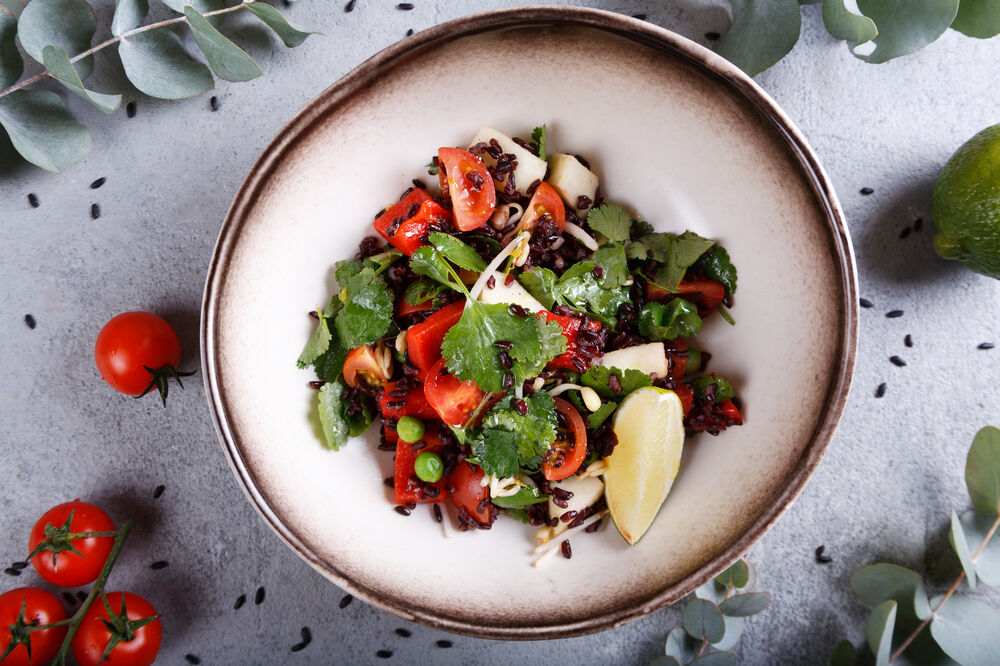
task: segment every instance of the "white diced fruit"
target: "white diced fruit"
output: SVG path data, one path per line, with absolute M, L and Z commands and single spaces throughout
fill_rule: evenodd
M 659 377 L 665 377 L 668 373 L 668 361 L 666 356 L 665 347 L 661 341 L 630 347 L 605 353 L 601 360 L 600 365 L 606 367 L 614 367 L 622 370 L 633 369 L 648 374 L 655 374 Z
M 569 511 L 579 512 L 597 502 L 603 496 L 604 484 L 597 476 L 583 478 L 575 475 L 556 482 L 550 482 L 550 487 L 562 489 L 572 493 L 572 497 L 566 501 L 567 506 L 563 508 L 555 504 L 550 497 L 549 502 L 549 516 L 558 517 Z M 560 520 L 555 527 L 555 533 L 558 534 L 568 528 L 568 523 Z
M 514 184 L 517 191 L 522 194 L 526 194 L 529 186 L 536 180 L 544 180 L 548 166 L 547 162 L 515 143 L 512 138 L 490 127 L 484 127 L 479 130 L 469 147 L 482 143 L 490 144 L 491 139 L 496 140 L 504 153 L 513 154 L 517 161 L 517 166 L 514 171 Z M 479 156 L 488 166 L 495 167 L 497 161 L 485 152 Z M 499 183 L 497 188 L 502 188 L 503 184 Z
M 507 284 L 506 276 L 499 272 L 493 272 L 494 284 L 492 290 L 487 284 L 482 290 L 478 300 L 485 303 L 492 304 L 502 303 L 507 304 L 517 304 L 529 312 L 536 313 L 545 309 L 543 305 L 538 301 L 522 286 L 516 280 L 512 280 Z
M 569 208 L 575 212 L 580 219 L 585 219 L 591 207 L 581 208 L 577 205 L 581 197 L 586 197 L 591 203 L 595 200 L 599 181 L 598 177 L 580 162 L 575 156 L 561 153 L 556 153 L 551 156 L 549 164 L 551 168 L 548 182 L 559 194 Z

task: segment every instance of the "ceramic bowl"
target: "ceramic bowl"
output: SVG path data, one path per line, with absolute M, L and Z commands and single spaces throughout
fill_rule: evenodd
M 202 314 L 203 367 L 219 437 L 240 483 L 260 515 L 294 551 L 333 582 L 380 609 L 448 631 L 501 639 L 542 639 L 584 634 L 616 626 L 679 600 L 739 557 L 770 527 L 800 491 L 827 447 L 846 400 L 855 354 L 858 316 L 856 275 L 850 239 L 832 187 L 802 135 L 771 99 L 736 67 L 685 38 L 645 22 L 602 11 L 579 8 L 522 8 L 473 16 L 431 28 L 377 54 L 313 100 L 279 133 L 252 168 L 228 213 L 210 266 Z M 312 417 L 316 396 L 295 361 L 314 324 L 306 312 L 331 297 L 333 262 L 353 255 L 360 240 L 371 233 L 372 212 L 396 199 L 440 145 L 466 145 L 482 124 L 522 137 L 545 121 L 551 147 L 588 156 L 607 197 L 640 212 L 660 231 L 692 230 L 723 243 L 740 271 L 733 327 L 716 316 L 698 337 L 713 354 L 712 369 L 735 381 L 744 402 L 746 423 L 717 437 L 701 436 L 688 441 L 677 483 L 650 530 L 636 547 L 628 547 L 613 528 L 573 539 L 573 559 L 557 558 L 545 568 L 532 568 L 533 528 L 502 518 L 493 529 L 444 537 L 423 505 L 408 518 L 397 514 L 382 479 L 391 474 L 391 455 L 376 450 L 376 428 L 336 453 L 323 449 Z M 486 69 L 488 80 L 469 78 Z

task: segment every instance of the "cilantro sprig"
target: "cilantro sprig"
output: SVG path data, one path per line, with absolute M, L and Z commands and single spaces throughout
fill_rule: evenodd
M 702 322 L 695 305 L 681 298 L 676 298 L 666 304 L 657 302 L 647 303 L 640 312 L 638 323 L 638 329 L 641 335 L 655 341 L 671 340 L 680 337 L 685 337 L 696 334 L 700 330 Z
M 487 413 L 481 424 L 481 434 L 471 442 L 473 455 L 485 473 L 494 475 L 499 478 L 515 476 L 522 471 L 537 471 L 557 434 L 554 399 L 547 392 L 538 392 L 524 397 L 524 402 L 528 408 L 526 414 L 522 414 L 514 408 L 512 397 L 504 398 Z
M 537 146 L 536 155 L 545 161 L 547 152 L 547 128 L 545 123 L 540 126 L 534 128 L 531 134 L 531 139 Z
M 622 370 L 615 367 L 594 366 L 580 376 L 580 384 L 594 389 L 602 399 L 608 401 L 587 417 L 587 427 L 591 429 L 598 428 L 616 410 L 619 403 L 629 394 L 637 389 L 652 385 L 652 378 L 643 372 L 633 369 Z M 612 375 L 618 378 L 613 390 L 610 385 Z M 574 393 L 570 393 L 571 400 L 575 402 L 579 400 Z
M 348 415 L 349 403 L 342 399 L 346 386 L 340 379 L 326 383 L 318 392 L 318 414 L 327 448 L 338 450 L 346 443 L 349 438 L 362 434 L 370 425 L 374 416 L 374 410 L 369 399 L 363 396 L 359 396 L 357 403 L 361 406 L 361 414 Z
M 653 233 L 629 244 L 627 248 L 627 256 L 631 259 L 651 259 L 661 264 L 655 273 L 654 283 L 671 292 L 675 292 L 686 272 L 700 257 L 714 245 L 715 241 L 704 238 L 691 231 L 678 235 L 667 233 Z
M 630 301 L 627 289 L 615 285 L 616 277 L 609 279 L 609 268 L 605 269 L 603 278 L 599 279 L 595 277 L 594 270 L 597 265 L 594 261 L 585 261 L 573 265 L 561 276 L 557 277 L 552 270 L 542 267 L 532 267 L 521 274 L 520 281 L 527 291 L 548 309 L 558 304 L 565 305 L 583 311 L 600 320 L 612 325 L 616 322 L 619 306 Z M 617 272 L 618 267 L 610 270 Z

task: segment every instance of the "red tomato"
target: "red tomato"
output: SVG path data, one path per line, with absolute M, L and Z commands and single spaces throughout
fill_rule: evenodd
M 433 299 L 429 299 L 420 303 L 413 305 L 408 304 L 404 298 L 399 298 L 397 304 L 396 313 L 397 317 L 402 317 L 431 309 L 434 307 Z
M 117 315 L 107 322 L 98 335 L 95 346 L 95 360 L 102 378 L 117 391 L 134 396 L 144 395 L 156 387 L 165 405 L 169 377 L 174 377 L 180 384 L 180 377 L 194 374 L 177 372 L 176 367 L 181 359 L 181 347 L 178 335 L 170 324 L 155 314 L 133 310 Z
M 374 385 L 380 385 L 389 379 L 388 373 L 378 359 L 371 346 L 366 345 L 350 350 L 345 359 L 343 370 L 344 381 L 351 387 L 357 387 L 361 381 Z
M 438 435 L 438 427 L 430 424 L 421 440 L 426 446 L 417 450 L 412 449 L 413 445 L 397 438 L 394 465 L 394 482 L 395 500 L 397 504 L 405 504 L 409 502 L 422 503 L 435 503 L 444 502 L 446 494 L 444 490 L 446 481 L 444 477 L 433 483 L 422 482 L 416 475 L 414 465 L 415 460 L 420 453 L 429 452 L 441 455 L 444 445 Z M 428 495 L 424 489 L 428 486 L 435 486 L 440 490 L 437 495 Z
M 721 402 L 718 406 L 719 412 L 730 422 L 726 425 L 742 425 L 743 421 L 743 418 L 740 411 L 735 404 L 732 399 L 728 399 Z
M 689 348 L 686 342 L 683 338 L 678 338 L 674 340 L 665 342 L 666 353 L 668 358 L 669 376 L 677 382 L 681 382 L 687 371 L 689 356 Z
M 469 463 L 464 461 L 459 463 L 453 472 L 448 476 L 446 485 L 449 489 L 451 501 L 456 508 L 463 509 L 474 519 L 482 525 L 489 525 L 493 522 L 490 502 L 486 501 L 483 510 L 479 508 L 489 497 L 489 486 L 482 486 L 483 472 L 479 467 L 472 468 Z
M 446 174 L 456 227 L 462 231 L 469 231 L 478 228 L 487 222 L 493 213 L 496 202 L 495 188 L 492 177 L 483 161 L 467 151 L 455 148 L 441 147 L 438 152 L 440 166 Z
M 406 339 L 407 353 L 410 360 L 421 372 L 419 376 L 422 381 L 426 381 L 426 377 L 431 368 L 441 357 L 441 345 L 445 335 L 460 319 L 465 307 L 465 301 L 463 300 L 442 308 L 423 321 L 410 327 L 407 331 Z
M 428 373 L 424 391 L 427 401 L 435 410 L 439 418 L 447 424 L 455 426 L 464 426 L 469 416 L 479 405 L 485 395 L 472 381 L 462 381 L 449 373 L 445 374 L 445 359 L 439 359 Z
M 556 315 L 547 311 L 541 311 L 548 321 L 558 323 L 562 328 L 567 341 L 566 351 L 552 360 L 548 365 L 575 371 L 584 372 L 590 364 L 580 357 L 577 340 L 582 322 L 580 318 Z M 601 329 L 601 323 L 589 319 L 587 329 L 598 333 Z
M 563 416 L 566 422 L 566 427 L 559 427 L 556 441 L 551 446 L 543 462 L 542 469 L 544 477 L 550 481 L 556 481 L 564 479 L 575 473 L 586 457 L 587 445 L 586 427 L 582 418 L 575 408 L 568 402 L 560 398 L 553 398 L 558 413 Z
M 23 625 L 44 625 L 65 620 L 67 616 L 58 598 L 46 591 L 38 588 L 24 587 L 11 590 L 0 595 L 0 655 L 7 648 L 12 638 L 12 629 L 18 630 L 17 623 L 23 603 L 25 611 L 23 618 Z M 58 651 L 68 630 L 67 625 L 33 632 L 23 639 L 17 639 L 19 644 L 2 660 L 3 666 L 35 666 L 48 662 Z M 30 642 L 31 652 L 30 660 L 24 641 Z
M 29 538 L 29 552 L 33 552 L 49 535 L 53 540 L 52 549 L 42 551 L 30 558 L 31 563 L 41 577 L 50 583 L 64 587 L 76 587 L 91 583 L 98 577 L 112 548 L 114 536 L 103 536 L 69 540 L 64 537 L 65 533 L 112 532 L 116 529 L 110 517 L 97 506 L 77 499 L 54 507 L 41 516 L 32 529 Z M 69 545 L 77 550 L 79 555 L 67 549 Z M 68 529 L 64 529 L 71 516 Z
M 390 394 L 396 390 L 397 382 L 386 382 L 383 386 L 383 390 L 379 398 L 380 409 L 384 419 L 398 419 L 404 416 L 413 416 L 425 421 L 429 420 L 433 421 L 438 419 L 437 413 L 427 400 L 422 386 L 417 386 L 409 390 L 408 394 L 403 397 L 391 397 Z M 405 403 L 399 406 L 395 403 Z
M 404 221 L 414 216 L 409 212 L 415 204 L 419 210 L 420 205 L 432 199 L 424 188 L 414 188 L 402 197 L 399 201 L 388 208 L 374 220 L 373 225 L 377 232 L 388 242 L 392 242 L 395 235 L 387 233 L 394 220 L 400 219 L 400 223 L 396 225 L 397 231 Z
M 547 215 L 553 222 L 561 233 L 565 227 L 565 206 L 559 194 L 547 183 L 543 181 L 534 192 L 518 226 L 518 231 L 522 230 L 533 231 L 541 219 Z
M 678 382 L 675 388 L 672 389 L 677 395 L 681 402 L 683 414 L 687 416 L 691 409 L 693 404 L 693 393 L 690 387 L 684 383 Z
M 156 610 L 148 601 L 137 595 L 125 592 L 110 592 L 106 596 L 114 616 L 121 616 L 123 598 L 129 627 L 124 631 L 123 640 L 117 644 L 102 662 L 101 657 L 112 636 L 104 621 L 112 620 L 102 602 L 96 601 L 87 612 L 72 642 L 73 654 L 80 666 L 97 666 L 103 664 L 130 666 L 147 666 L 153 663 L 159 651 L 162 640 L 162 624 L 159 618 L 138 628 L 134 626 L 135 621 L 157 616 Z M 120 624 L 126 625 L 123 619 Z
M 676 296 L 680 296 L 697 306 L 699 313 L 702 317 L 717 309 L 725 297 L 725 286 L 716 281 L 706 279 L 693 281 L 682 281 L 678 286 L 676 293 L 672 293 L 651 283 L 646 284 L 646 296 L 648 301 L 667 301 Z

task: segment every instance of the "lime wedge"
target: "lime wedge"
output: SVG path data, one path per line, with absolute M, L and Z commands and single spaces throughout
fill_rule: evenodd
M 671 489 L 679 468 L 684 439 L 683 414 L 680 400 L 674 392 L 654 387 L 644 387 L 629 394 L 617 409 L 612 426 L 619 441 L 606 461 L 608 466 L 604 475 L 606 500 L 610 514 L 618 530 L 630 545 L 634 545 L 645 534 Z

